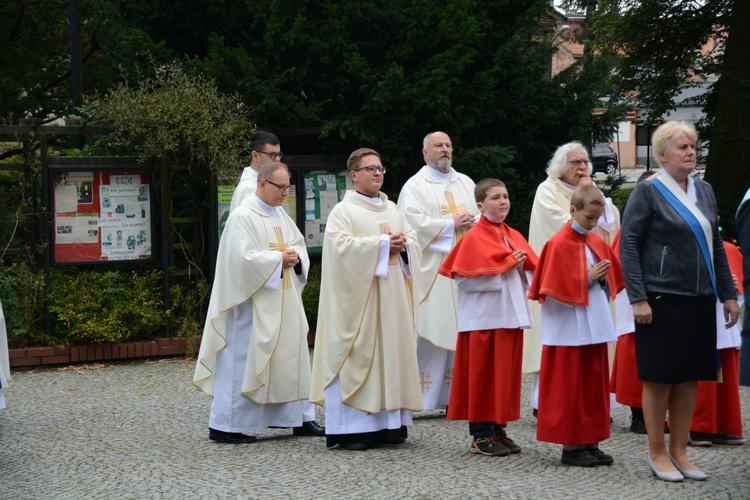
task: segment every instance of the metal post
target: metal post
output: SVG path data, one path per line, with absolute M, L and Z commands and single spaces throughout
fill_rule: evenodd
M 169 229 L 170 211 L 171 205 L 168 201 L 171 187 L 163 170 L 157 166 L 154 171 L 154 179 L 156 176 L 156 172 L 160 170 L 162 175 L 161 184 L 161 194 L 162 198 L 161 209 L 161 233 L 162 249 L 161 247 L 162 259 L 163 285 L 164 286 L 163 297 L 165 310 L 169 310 L 171 306 L 170 283 L 171 285 L 170 269 L 172 250 L 169 238 Z M 171 337 L 171 327 L 169 318 L 166 323 L 165 332 L 166 337 Z
M 69 0 L 69 18 L 71 46 L 71 63 L 72 85 L 72 97 L 73 107 L 76 113 L 79 113 L 82 105 L 82 64 L 80 52 L 80 33 L 79 10 L 78 0 Z M 84 148 L 84 135 L 80 134 L 76 136 L 76 148 L 80 150 Z

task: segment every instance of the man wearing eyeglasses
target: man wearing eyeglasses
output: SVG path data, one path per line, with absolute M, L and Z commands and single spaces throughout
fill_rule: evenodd
M 257 192 L 246 196 L 229 217 L 219 246 L 214 284 L 193 382 L 199 388 L 213 397 L 209 421 L 209 440 L 221 443 L 250 443 L 257 440 L 253 433 L 269 427 L 292 428 L 294 436 L 324 436 L 326 430 L 315 422 L 315 410 L 309 399 L 311 369 L 307 339 L 308 326 L 301 298 L 302 288 L 306 282 L 309 262 L 304 239 L 293 220 L 280 207 L 289 189 L 290 174 L 284 163 L 272 162 L 264 165 L 258 173 Z
M 244 168 L 242 175 L 233 195 L 230 207 L 230 212 L 234 210 L 246 196 L 256 191 L 258 170 L 267 163 L 280 161 L 283 156 L 280 146 L 280 142 L 277 136 L 271 132 L 259 131 L 252 135 L 249 148 L 251 157 L 251 164 Z
M 355 189 L 347 192 L 343 200 L 333 208 L 328 218 L 324 237 L 320 299 L 313 364 L 311 401 L 325 406 L 327 447 L 362 451 L 372 446 L 404 443 L 412 419 L 411 412 L 422 408 L 415 344 L 416 283 L 421 255 L 414 233 L 396 206 L 381 192 L 385 171 L 377 152 L 364 148 L 353 152 L 348 159 L 347 168 Z
M 403 211 L 408 222 L 416 230 L 423 257 L 419 280 L 419 305 L 417 348 L 424 410 L 444 409 L 448 405 L 458 330 L 457 309 L 457 288 L 453 280 L 438 274 L 438 270 L 452 248 L 475 222 L 478 211 L 474 196 L 475 183 L 468 177 L 452 168 L 452 143 L 449 136 L 443 132 L 438 131 L 426 135 L 423 141 L 423 154 L 426 165 L 405 183 L 399 196 L 398 207 Z

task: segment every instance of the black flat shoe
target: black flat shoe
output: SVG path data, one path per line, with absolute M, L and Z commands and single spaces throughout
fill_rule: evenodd
M 598 465 L 612 465 L 614 462 L 613 457 L 605 453 L 597 447 L 598 448 L 586 448 L 586 452 L 587 451 L 598 460 Z
M 599 460 L 586 449 L 563 450 L 562 455 L 561 462 L 567 465 L 583 467 L 593 467 L 599 464 Z
M 243 434 L 241 433 L 235 433 L 220 431 L 215 429 L 209 428 L 209 440 L 218 443 L 241 444 L 249 444 L 257 441 L 257 437 Z
M 325 428 L 321 426 L 314 421 L 303 422 L 302 426 L 296 427 L 293 428 L 293 436 L 315 436 L 320 437 L 325 436 Z

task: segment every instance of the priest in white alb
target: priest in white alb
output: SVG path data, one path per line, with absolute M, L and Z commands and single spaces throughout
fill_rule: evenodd
M 412 425 L 412 411 L 421 410 L 422 402 L 416 356 L 415 337 L 417 304 L 415 279 L 419 271 L 421 254 L 414 234 L 399 210 L 380 190 L 385 172 L 378 153 L 362 147 L 350 155 L 347 165 L 355 190 L 347 192 L 343 200 L 334 207 L 327 220 L 322 257 L 320 302 L 313 363 L 311 401 L 325 406 L 327 447 L 361 451 L 372 446 L 402 444 L 407 436 L 407 426 Z
M 290 173 L 283 163 L 269 163 L 260 168 L 256 193 L 246 196 L 229 216 L 218 251 L 215 277 L 193 383 L 213 398 L 209 421 L 209 440 L 222 443 L 249 443 L 257 440 L 253 433 L 269 427 L 292 428 L 295 436 L 324 436 L 325 430 L 316 423 L 314 407 L 309 401 L 310 375 L 311 371 L 307 337 L 308 327 L 301 298 L 309 267 L 304 238 L 290 217 L 280 208 L 290 188 Z
M 457 288 L 454 280 L 438 274 L 438 270 L 454 246 L 468 229 L 473 226 L 478 216 L 474 193 L 475 183 L 468 177 L 452 168 L 452 145 L 449 135 L 438 131 L 427 134 L 423 142 L 423 154 L 426 165 L 407 181 L 399 194 L 398 207 L 403 211 L 407 221 L 415 229 L 423 256 L 419 279 L 419 312 L 417 328 L 417 348 L 424 409 L 429 410 L 446 408 L 449 400 L 458 330 L 457 307 Z

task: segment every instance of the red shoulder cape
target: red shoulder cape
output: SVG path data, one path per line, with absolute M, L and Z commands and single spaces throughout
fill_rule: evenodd
M 459 275 L 470 278 L 481 275 L 494 275 L 506 272 L 518 264 L 518 260 L 513 254 L 513 250 L 525 250 L 527 258 L 523 266 L 525 270 L 534 271 L 537 265 L 538 259 L 526 240 L 520 233 L 503 223 L 495 224 L 482 216 L 477 224 L 472 227 L 454 247 L 439 269 L 440 274 L 452 279 Z
M 589 246 L 596 257 L 600 260 L 608 259 L 611 263 L 607 278 L 611 299 L 615 298 L 618 292 L 624 289 L 624 282 L 619 260 L 610 247 L 603 239 L 593 232 L 583 236 L 572 229 L 570 222 L 545 244 L 530 288 L 528 298 L 543 303 L 548 296 L 566 304 L 574 306 L 588 306 L 588 273 L 585 246 Z
M 744 277 L 742 255 L 739 249 L 734 244 L 724 241 L 724 246 L 731 273 L 737 277 L 738 281 L 738 290 L 739 294 L 744 294 L 744 290 L 743 281 Z

